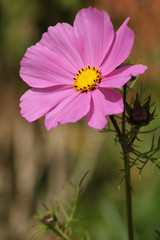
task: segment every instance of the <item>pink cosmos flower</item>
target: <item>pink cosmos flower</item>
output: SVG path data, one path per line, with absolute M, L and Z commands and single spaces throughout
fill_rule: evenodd
M 35 45 L 28 48 L 21 62 L 20 77 L 32 88 L 25 93 L 20 99 L 21 115 L 30 122 L 34 121 L 45 114 L 45 125 L 48 130 L 55 127 L 60 124 L 75 122 L 84 117 L 85 117 L 89 126 L 98 129 L 103 129 L 107 122 L 106 115 L 111 115 L 120 113 L 124 111 L 123 101 L 120 93 L 112 88 L 120 88 L 131 79 L 131 77 L 142 73 L 148 68 L 142 64 L 134 65 L 127 65 L 117 68 L 129 55 L 133 46 L 134 34 L 132 30 L 127 26 L 129 18 L 126 19 L 116 33 L 115 33 L 108 14 L 104 11 L 89 7 L 89 8 L 80 10 L 77 14 L 73 26 L 66 23 L 59 23 L 55 26 L 48 28 L 48 32 L 44 33 L 40 41 Z

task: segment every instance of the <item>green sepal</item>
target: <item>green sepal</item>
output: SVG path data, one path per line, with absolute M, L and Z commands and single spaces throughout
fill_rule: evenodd
M 137 92 L 136 97 L 134 103 L 134 108 L 139 107 L 137 106 L 141 106 L 141 104 L 139 98 L 139 94 Z

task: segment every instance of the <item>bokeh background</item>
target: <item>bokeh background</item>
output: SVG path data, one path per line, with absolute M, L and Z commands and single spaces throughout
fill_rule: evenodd
M 0 239 L 7 240 L 29 240 L 36 230 L 31 226 L 37 222 L 33 218 L 37 209 L 42 209 L 42 202 L 48 203 L 56 193 L 63 196 L 62 186 L 66 186 L 70 180 L 77 184 L 86 171 L 91 170 L 85 182 L 85 189 L 79 203 L 77 215 L 88 220 L 87 227 L 93 240 L 115 240 L 126 239 L 126 232 L 124 183 L 118 191 L 118 186 L 122 177 L 119 173 L 119 169 L 123 167 L 123 163 L 120 158 L 119 147 L 114 144 L 114 136 L 110 133 L 102 133 L 88 127 L 83 119 L 80 123 L 61 125 L 47 133 L 42 119 L 30 124 L 19 115 L 19 98 L 29 87 L 19 78 L 19 71 L 20 61 L 29 46 L 35 44 L 50 25 L 54 25 L 58 22 L 68 22 L 72 24 L 76 13 L 79 9 L 91 5 L 107 11 L 110 15 L 116 30 L 129 15 L 131 19 L 129 24 L 135 32 L 135 42 L 131 57 L 133 63 L 140 62 L 149 66 L 148 71 L 138 79 L 143 83 L 146 94 L 150 94 L 157 105 L 157 117 L 147 129 L 157 126 L 160 120 L 160 30 L 160 0 L 99 0 L 95 1 L 79 0 L 0 0 L 0 7 Z M 160 173 L 151 163 L 144 170 L 140 182 L 137 169 L 133 169 L 132 176 L 134 193 L 133 200 L 134 219 L 136 230 L 136 240 L 150 240 L 155 238 L 155 229 L 160 229 Z M 151 135 L 140 136 L 144 139 L 140 149 L 145 150 L 151 145 Z M 39 236 L 40 240 L 47 239 L 53 235 Z M 160 133 L 159 129 L 155 134 L 156 139 Z M 135 86 L 138 90 L 139 83 Z

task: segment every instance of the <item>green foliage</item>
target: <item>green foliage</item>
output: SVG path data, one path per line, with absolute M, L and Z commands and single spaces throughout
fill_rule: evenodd
M 149 134 L 153 132 L 159 128 L 159 126 L 149 130 L 145 131 L 140 131 L 141 128 L 149 125 L 151 121 L 155 119 L 156 115 L 155 114 L 156 107 L 152 110 L 151 110 L 154 105 L 151 101 L 151 97 L 143 98 L 144 89 L 141 84 L 140 92 L 137 93 L 135 97 L 132 97 L 129 104 L 125 99 L 125 110 L 127 114 L 125 114 L 125 119 L 121 119 L 124 117 L 118 116 L 110 116 L 110 117 L 115 128 L 115 130 L 110 127 L 110 124 L 108 129 L 105 129 L 101 132 L 112 132 L 116 133 L 115 142 L 119 142 L 123 149 L 125 144 L 125 151 L 127 155 L 129 152 L 129 162 L 130 160 L 129 168 L 136 166 L 139 171 L 139 176 L 142 172 L 142 171 L 148 162 L 151 161 L 156 167 L 160 168 L 159 163 L 159 157 L 157 157 L 157 154 L 160 150 L 160 136 L 158 139 L 156 144 L 155 138 L 153 134 L 150 149 L 142 153 L 140 146 L 136 142 L 144 142 L 138 135 L 145 134 Z M 127 126 L 125 130 L 125 134 L 122 134 L 121 126 L 123 121 L 128 122 Z M 127 91 L 132 91 L 132 84 L 133 78 L 130 82 L 126 87 Z M 121 172 L 125 172 L 125 170 L 121 168 Z M 123 175 L 121 182 L 124 178 Z M 123 159 L 123 153 L 122 156 Z
M 155 144 L 154 136 L 153 134 L 151 146 L 149 150 L 145 152 L 140 152 L 140 151 L 135 149 L 134 148 L 133 153 L 135 156 L 136 157 L 131 159 L 133 165 L 136 165 L 138 161 L 141 163 L 141 166 L 137 166 L 137 168 L 139 169 L 139 173 L 140 175 L 143 169 L 146 165 L 148 162 L 149 161 L 153 162 L 155 167 L 156 165 L 159 169 L 160 168 L 159 164 L 158 166 L 159 160 L 160 159 L 155 156 L 160 150 L 160 138 L 159 136 L 157 144 Z
M 66 196 L 70 200 L 66 200 L 58 196 L 54 197 L 54 199 L 52 202 L 50 207 L 49 207 L 45 204 L 43 204 L 44 209 L 43 213 L 42 211 L 37 211 L 37 213 L 35 217 L 41 222 L 39 223 L 41 224 L 35 225 L 41 227 L 40 231 L 36 233 L 33 237 L 37 236 L 49 230 L 53 231 L 56 235 L 64 239 L 65 240 L 69 240 L 76 236 L 76 232 L 77 230 L 74 224 L 79 222 L 79 220 L 75 218 L 75 213 L 77 208 L 78 202 L 82 192 L 83 188 L 83 184 L 84 180 L 88 173 L 87 171 L 84 176 L 82 178 L 77 186 L 74 184 L 70 182 L 70 186 L 72 187 L 73 191 L 73 193 L 67 189 L 63 188 L 66 194 Z M 87 234 L 87 233 L 83 232 L 83 237 L 80 238 L 85 240 L 89 238 Z

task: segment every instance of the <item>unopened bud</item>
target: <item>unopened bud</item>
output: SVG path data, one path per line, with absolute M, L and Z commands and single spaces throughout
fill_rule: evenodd
M 149 121 L 150 114 L 148 109 L 146 107 L 142 106 L 138 106 L 133 109 L 132 110 L 130 113 L 130 117 L 131 121 L 135 124 L 140 124 L 145 123 Z
M 54 219 L 54 218 L 53 214 L 49 214 L 45 216 L 44 216 L 42 220 L 43 223 L 46 224 L 51 223 Z

